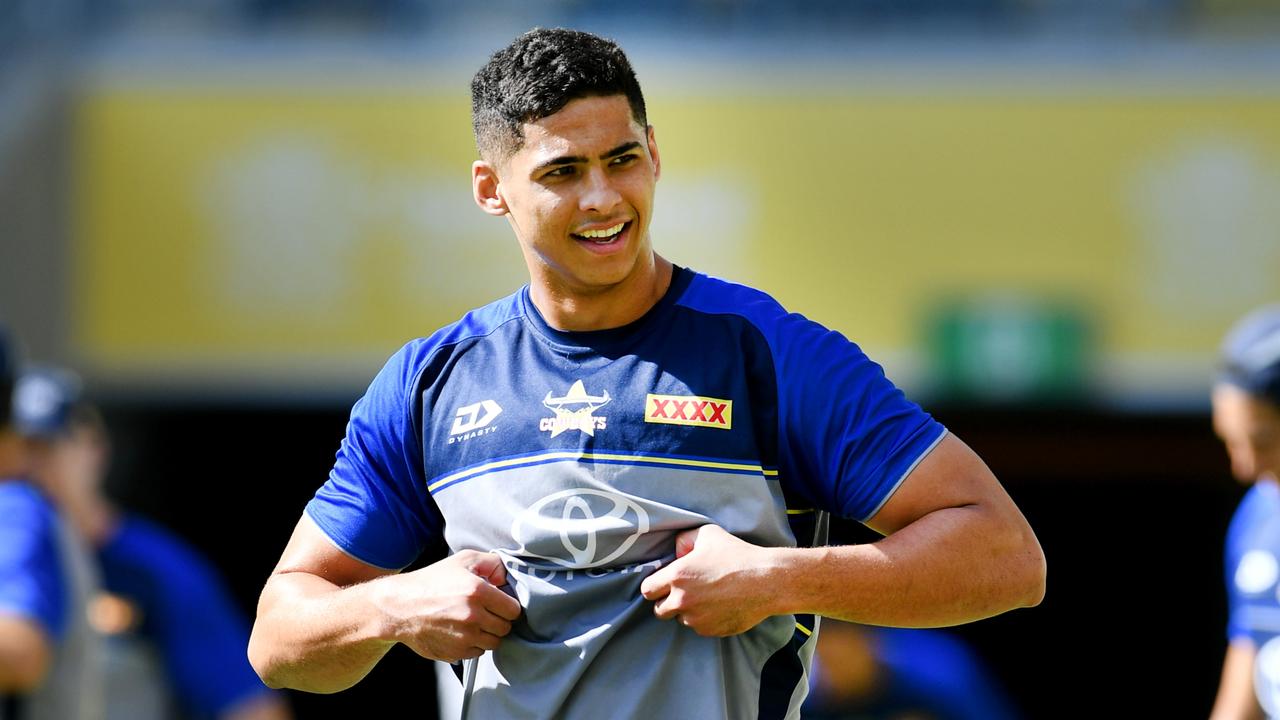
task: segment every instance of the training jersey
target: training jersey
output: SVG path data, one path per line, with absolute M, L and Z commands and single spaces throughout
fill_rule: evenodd
M 85 609 L 96 579 L 83 544 L 40 491 L 24 480 L 0 478 L 0 613 L 20 617 L 39 625 L 53 643 L 52 662 L 41 685 L 28 694 L 0 696 L 0 720 L 82 720 L 101 717 L 101 639 L 89 628 Z
M 211 563 L 177 535 L 142 517 L 125 514 L 98 551 L 105 590 L 133 606 L 139 623 L 107 637 L 107 683 L 105 704 L 108 720 L 145 720 L 171 717 L 180 709 L 184 718 L 220 718 L 241 703 L 270 692 L 247 662 L 248 623 Z
M 374 567 L 401 569 L 442 539 L 451 553 L 466 549 L 499 553 L 523 613 L 502 644 L 467 667 L 464 718 L 798 718 L 816 624 L 811 616 L 775 616 L 732 638 L 705 638 L 676 622 L 658 620 L 639 590 L 644 578 L 673 559 L 675 536 L 710 522 L 747 541 L 762 546 L 808 546 L 825 542 L 826 511 L 864 521 L 873 516 L 946 431 L 886 379 L 881 369 L 844 337 L 785 309 L 759 291 L 676 267 L 667 293 L 643 318 L 618 329 L 568 333 L 550 327 L 532 304 L 527 287 L 403 348 L 391 358 L 355 406 L 331 476 L 307 506 L 307 515 L 341 550 Z
M 1280 582 L 1280 503 L 1280 487 L 1274 481 L 1260 480 L 1251 487 L 1237 508 L 1229 527 L 1225 548 L 1226 585 L 1228 589 L 1228 635 L 1230 641 L 1249 640 L 1257 650 L 1254 665 L 1254 686 L 1260 704 L 1269 717 L 1280 717 Z

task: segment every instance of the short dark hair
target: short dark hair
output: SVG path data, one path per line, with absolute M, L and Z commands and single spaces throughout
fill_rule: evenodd
M 536 28 L 518 37 L 507 47 L 495 53 L 473 78 L 471 86 L 473 130 L 480 155 L 490 161 L 504 159 L 519 149 L 524 141 L 522 125 L 553 115 L 574 99 L 624 94 L 628 101 L 633 119 L 643 127 L 647 127 L 647 116 L 642 91 L 627 57 L 615 42 L 589 33 L 561 28 L 550 29 Z

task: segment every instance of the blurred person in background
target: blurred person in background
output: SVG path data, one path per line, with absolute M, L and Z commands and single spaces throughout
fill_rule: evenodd
M 1280 305 L 1271 305 L 1249 314 L 1232 329 L 1223 343 L 1220 373 L 1212 395 L 1214 429 L 1228 450 L 1233 474 L 1240 482 L 1252 484 L 1232 519 L 1225 546 L 1225 566 L 1229 605 L 1228 644 L 1219 690 L 1212 716 L 1213 720 L 1245 718 L 1280 717 L 1280 559 L 1280 333 Z
M 110 442 L 99 410 L 80 399 L 80 383 L 74 375 L 57 369 L 35 369 L 21 375 L 17 392 L 41 396 L 42 402 L 15 407 L 15 425 L 31 444 L 33 473 L 65 516 L 93 546 L 102 574 L 104 591 L 92 598 L 89 619 L 105 637 L 105 707 L 107 720 L 159 720 L 173 718 L 232 720 L 284 720 L 291 715 L 282 697 L 262 684 L 247 661 L 248 623 L 209 561 L 179 537 L 142 517 L 120 511 L 106 496 L 103 489 L 110 459 Z
M 876 627 L 823 619 L 810 681 L 811 690 L 802 711 L 803 720 L 1013 720 L 1018 714 L 980 660 L 963 641 L 941 630 Z
M 36 390 L 15 391 L 17 364 L 14 349 L 0 327 L 0 720 L 85 720 L 102 717 L 101 640 L 88 624 L 86 608 L 96 584 L 95 572 L 84 545 L 60 514 L 46 490 L 31 479 L 33 447 L 16 429 L 13 410 L 37 406 L 49 400 Z

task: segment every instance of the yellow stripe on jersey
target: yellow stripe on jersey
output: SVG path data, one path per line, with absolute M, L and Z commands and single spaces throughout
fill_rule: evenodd
M 535 455 L 503 459 L 446 475 L 428 485 L 428 491 L 432 492 L 452 482 L 512 467 L 530 464 L 540 464 L 548 462 L 577 460 L 611 462 L 656 464 L 682 467 L 755 473 L 768 477 L 775 477 L 779 474 L 777 469 L 767 469 L 760 465 L 754 464 L 649 455 L 636 455 L 612 453 L 597 453 L 574 451 L 553 451 Z

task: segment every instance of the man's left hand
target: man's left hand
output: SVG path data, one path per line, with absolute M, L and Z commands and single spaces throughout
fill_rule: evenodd
M 702 636 L 724 637 L 739 634 L 753 627 L 770 615 L 770 601 L 776 596 L 777 588 L 770 587 L 770 571 L 776 565 L 773 550 L 747 543 L 715 525 L 706 525 L 679 533 L 676 543 L 676 560 L 644 580 L 641 586 L 642 596 L 655 602 L 654 613 L 660 619 L 677 619 Z

